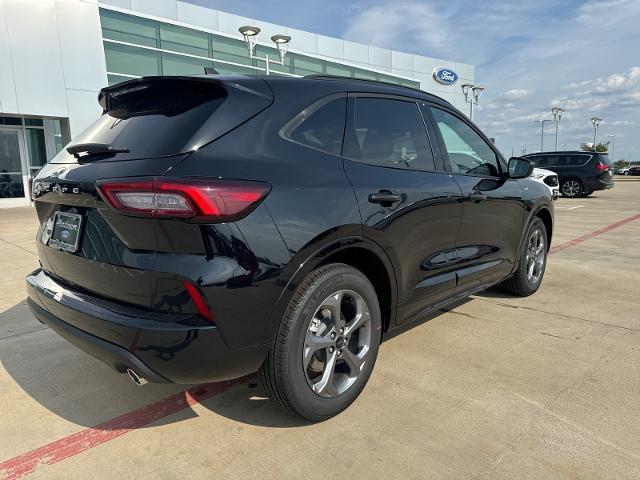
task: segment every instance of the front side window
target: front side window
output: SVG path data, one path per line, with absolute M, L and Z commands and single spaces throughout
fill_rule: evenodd
M 353 160 L 378 166 L 433 171 L 435 170 L 433 156 L 422 117 L 415 102 L 382 98 L 371 98 L 355 97 L 351 121 L 346 130 L 344 156 Z
M 340 155 L 342 147 L 346 109 L 346 96 L 329 101 L 310 113 L 302 112 L 294 119 L 294 125 L 290 132 L 286 135 L 290 139 L 303 145 L 335 155 Z
M 486 141 L 467 123 L 446 111 L 431 107 L 432 112 L 441 135 L 447 152 L 452 172 L 459 174 L 490 176 L 497 176 L 501 173 L 496 154 Z

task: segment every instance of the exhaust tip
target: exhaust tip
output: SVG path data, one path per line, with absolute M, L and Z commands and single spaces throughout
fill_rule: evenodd
M 144 378 L 139 375 L 133 370 L 127 367 L 126 372 L 127 374 L 132 381 L 134 383 L 139 386 L 142 386 L 148 383 Z

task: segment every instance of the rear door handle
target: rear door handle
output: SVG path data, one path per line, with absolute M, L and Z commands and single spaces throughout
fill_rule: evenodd
M 401 196 L 392 192 L 388 190 L 381 190 L 380 192 L 374 193 L 369 194 L 368 201 L 372 203 L 380 204 L 383 206 L 390 206 L 391 204 L 399 202 L 401 200 Z
M 479 192 L 475 191 L 476 192 L 472 192 L 469 196 L 469 200 L 470 200 L 476 203 L 481 203 L 488 199 L 487 195 L 483 194 Z

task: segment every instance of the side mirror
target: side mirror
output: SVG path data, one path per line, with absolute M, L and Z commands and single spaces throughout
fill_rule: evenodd
M 525 178 L 529 177 L 532 173 L 535 166 L 533 161 L 520 157 L 513 157 L 509 159 L 508 164 L 509 178 L 514 179 L 518 179 Z

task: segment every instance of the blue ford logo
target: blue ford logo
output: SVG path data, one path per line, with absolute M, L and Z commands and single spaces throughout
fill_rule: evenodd
M 453 85 L 457 81 L 459 77 L 457 73 L 451 69 L 443 68 L 436 68 L 433 74 L 434 79 L 439 83 L 445 85 Z

